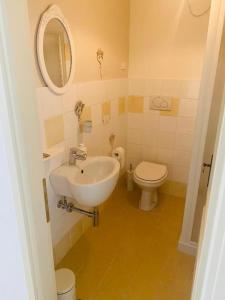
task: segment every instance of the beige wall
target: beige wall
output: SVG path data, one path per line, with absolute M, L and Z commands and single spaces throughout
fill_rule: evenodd
M 98 65 L 96 61 L 96 52 L 98 48 L 102 48 L 105 54 L 104 60 L 103 73 L 104 79 L 119 78 L 127 77 L 127 71 L 121 71 L 120 66 L 122 62 L 128 63 L 129 33 L 129 0 L 116 0 L 112 1 L 96 0 L 55 0 L 54 3 L 60 7 L 70 25 L 74 39 L 76 60 L 75 82 L 99 80 Z M 31 27 L 31 35 L 33 46 L 35 43 L 35 35 L 37 28 L 38 21 L 42 12 L 53 2 L 49 0 L 28 0 L 29 11 Z M 37 86 L 41 86 L 41 78 L 37 67 Z M 36 61 L 36 55 L 34 50 L 35 59 Z
M 209 13 L 199 18 L 195 18 L 189 13 L 186 0 L 175 0 L 171 1 L 157 0 L 130 0 L 131 11 L 130 20 L 130 52 L 129 73 L 130 77 L 144 77 L 158 79 L 199 79 L 201 74 L 202 62 L 206 38 Z M 210 0 L 191 0 L 193 7 L 197 12 L 205 9 L 209 4 Z

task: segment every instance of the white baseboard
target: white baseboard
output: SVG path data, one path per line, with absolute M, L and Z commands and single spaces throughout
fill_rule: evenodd
M 198 247 L 197 243 L 191 241 L 188 243 L 181 241 L 179 241 L 178 246 L 178 250 L 182 252 L 186 253 L 190 255 L 196 256 L 197 252 L 197 247 Z

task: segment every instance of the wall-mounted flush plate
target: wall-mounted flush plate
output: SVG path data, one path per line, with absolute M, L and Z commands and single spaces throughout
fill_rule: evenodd
M 166 111 L 170 111 L 171 109 L 172 104 L 171 97 L 159 96 L 151 96 L 149 100 L 149 108 L 152 110 Z

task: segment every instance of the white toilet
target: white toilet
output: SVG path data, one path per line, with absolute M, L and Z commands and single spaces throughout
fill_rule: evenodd
M 167 166 L 150 162 L 144 161 L 143 160 L 136 168 L 134 172 L 134 177 L 133 175 L 134 180 L 137 184 L 142 190 L 142 194 L 141 198 L 139 202 L 139 208 L 146 211 L 152 210 L 157 204 L 157 188 L 161 186 L 165 181 L 168 175 L 168 173 Z

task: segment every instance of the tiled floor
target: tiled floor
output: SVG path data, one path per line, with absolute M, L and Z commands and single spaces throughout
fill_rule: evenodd
M 182 220 L 184 205 L 184 199 L 161 194 L 159 197 L 159 205 L 151 212 L 143 212 L 138 209 L 138 200 L 140 196 L 139 189 L 129 194 L 124 187 L 119 186 L 113 194 L 110 200 L 103 211 L 100 215 L 100 226 L 96 228 L 92 228 L 86 232 L 63 260 L 58 267 L 66 267 L 71 269 L 75 272 L 77 279 L 77 297 L 83 300 L 183 300 L 189 300 L 190 296 L 194 264 L 194 258 L 177 251 L 177 246 Z

